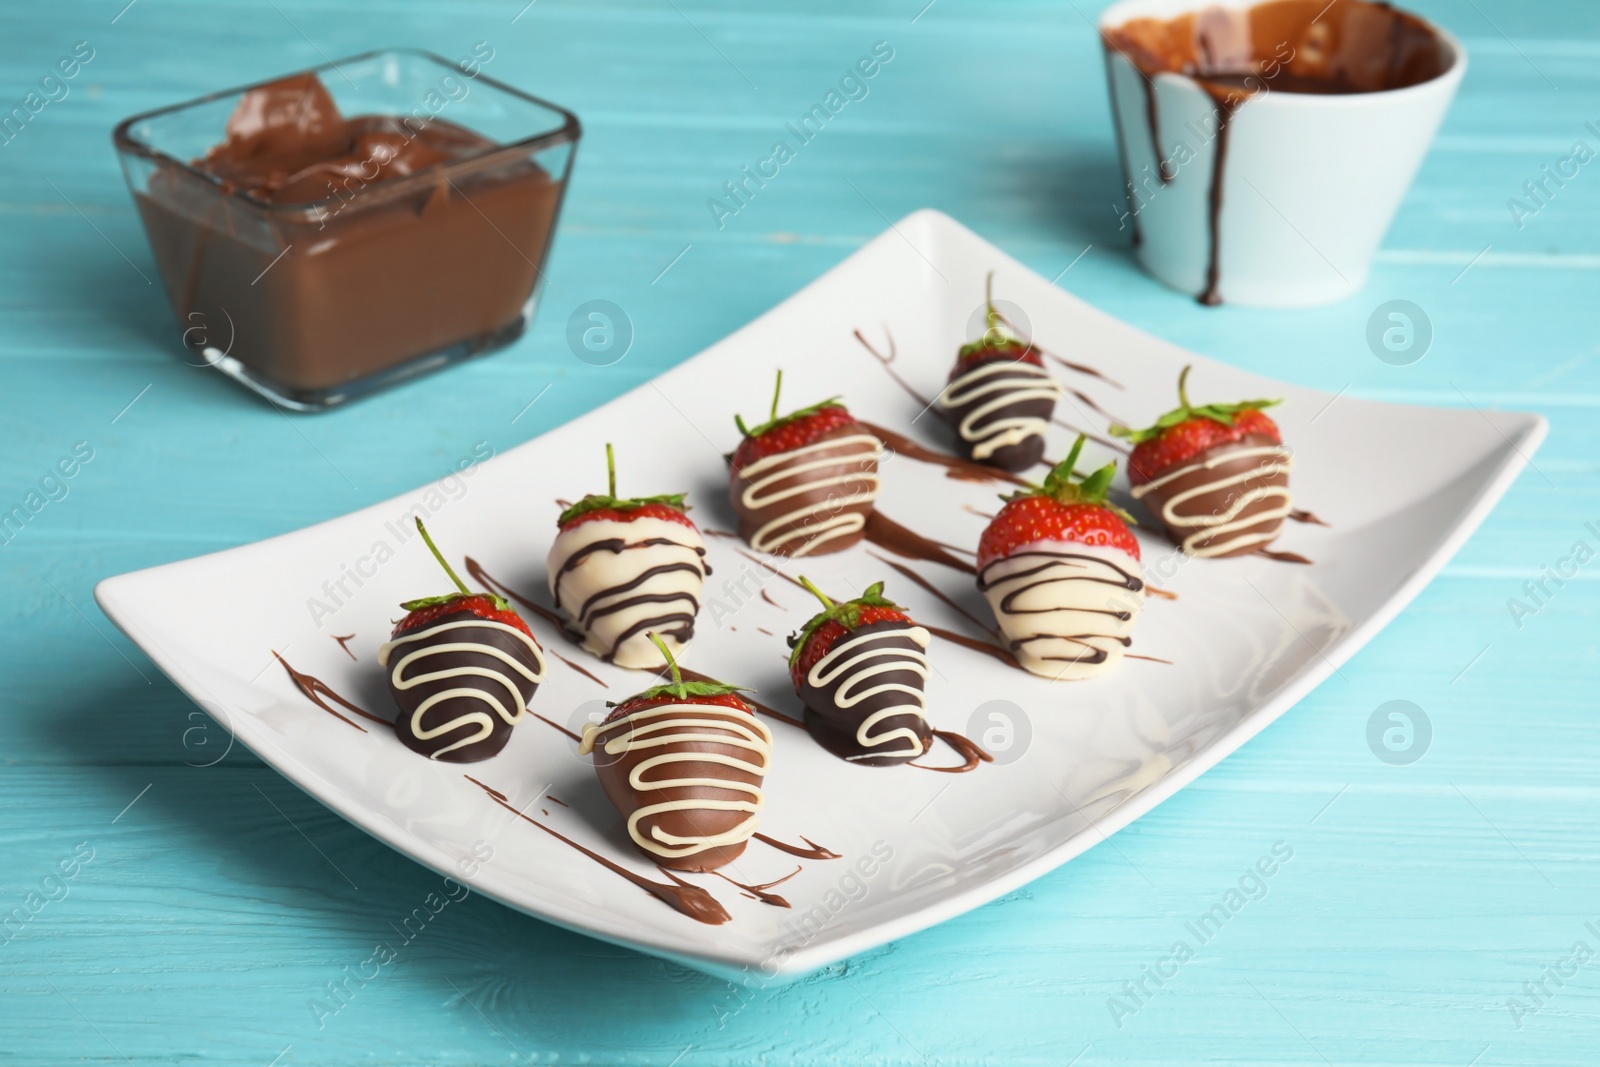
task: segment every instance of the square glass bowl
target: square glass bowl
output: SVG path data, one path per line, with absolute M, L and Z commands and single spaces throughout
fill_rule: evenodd
M 427 52 L 387 49 L 130 117 L 114 130 L 114 143 L 182 333 L 187 360 L 209 364 L 284 407 L 305 411 L 322 409 L 513 342 L 530 323 L 580 131 L 576 115 L 484 76 L 482 58 L 454 63 Z M 228 121 L 247 92 L 307 74 L 318 78 L 344 118 L 363 117 L 404 138 L 468 131 L 484 144 L 407 174 L 383 177 L 381 156 L 328 180 L 328 196 L 312 202 L 284 203 L 254 195 L 195 165 L 227 138 Z

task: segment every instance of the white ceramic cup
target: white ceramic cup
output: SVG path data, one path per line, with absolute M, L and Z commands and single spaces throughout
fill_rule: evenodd
M 1424 157 L 1463 76 L 1468 59 L 1460 42 L 1434 25 L 1449 54 L 1449 66 L 1431 80 L 1407 88 L 1345 95 L 1320 95 L 1271 90 L 1270 78 L 1230 119 L 1217 228 L 1218 292 L 1222 303 L 1263 307 L 1297 307 L 1331 303 L 1353 294 L 1366 283 L 1372 259 Z M 1124 226 L 1138 227 L 1137 258 L 1146 271 L 1170 287 L 1198 297 L 1207 290 L 1211 243 L 1209 207 L 1216 149 L 1217 104 L 1191 78 L 1164 72 L 1153 79 L 1158 136 L 1168 159 L 1178 163 L 1169 183 L 1161 184 L 1150 130 L 1144 74 L 1114 51 L 1108 57 L 1112 107 L 1131 184 L 1127 205 L 1115 205 Z M 1098 19 L 1102 32 L 1141 17 L 1166 19 L 1212 7 L 1247 9 L 1246 0 L 1124 0 L 1107 8 Z

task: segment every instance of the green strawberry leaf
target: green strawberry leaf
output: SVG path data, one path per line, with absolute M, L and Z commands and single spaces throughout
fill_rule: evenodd
M 815 632 L 830 621 L 839 623 L 846 631 L 853 630 L 860 626 L 862 609 L 868 606 L 902 610 L 899 605 L 883 596 L 884 583 L 880 581 L 869 586 L 860 597 L 849 601 L 836 603 L 829 599 L 807 579 L 802 576 L 798 580 L 823 603 L 824 609 L 809 620 L 797 631 L 786 638 L 791 651 L 789 665 L 791 670 L 796 666 L 807 642 Z
M 669 696 L 684 699 L 691 697 L 712 697 L 730 695 L 749 690 L 745 686 L 708 681 L 686 681 L 688 682 L 667 683 L 646 689 L 629 700 L 650 700 L 665 696 Z M 614 707 L 623 702 L 608 702 L 608 706 Z
M 1178 387 L 1180 406 L 1163 414 L 1151 426 L 1135 429 L 1119 423 L 1111 425 L 1110 431 L 1113 435 L 1125 438 L 1135 445 L 1157 438 L 1165 431 L 1194 418 L 1204 418 L 1232 428 L 1236 416 L 1247 411 L 1260 410 L 1283 403 L 1282 399 L 1257 399 L 1228 404 L 1211 404 L 1195 406 L 1189 402 L 1186 391 L 1186 383 L 1191 367 L 1186 366 L 1180 374 Z
M 689 507 L 685 502 L 687 493 L 677 493 L 649 497 L 621 498 L 603 494 L 589 494 L 562 512 L 558 517 L 558 527 L 563 527 L 578 517 L 593 511 L 605 509 L 624 511 L 636 510 L 650 505 L 662 505 L 687 513 Z
M 399 606 L 408 613 L 438 606 L 461 600 L 472 598 L 489 600 L 496 611 L 510 611 L 510 605 L 504 598 L 492 593 L 470 593 L 454 592 L 446 595 L 423 598 L 404 602 Z

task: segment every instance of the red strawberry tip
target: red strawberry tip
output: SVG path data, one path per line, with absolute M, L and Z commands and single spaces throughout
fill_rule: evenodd
M 780 368 L 776 373 L 776 382 L 768 420 L 753 427 L 747 426 L 740 415 L 734 414 L 735 422 L 743 437 L 751 439 L 761 437 L 775 430 L 827 409 L 843 409 L 839 396 L 835 396 L 779 417 L 778 408 L 781 391 L 783 373 Z
M 797 676 L 808 648 L 813 647 L 814 639 L 826 633 L 831 623 L 841 634 L 874 622 L 893 620 L 911 621 L 901 607 L 883 596 L 884 583 L 880 581 L 869 586 L 860 597 L 844 602 L 834 602 L 808 579 L 801 576 L 798 581 L 819 599 L 824 608 L 787 639 L 791 652 L 789 662 L 791 672 Z

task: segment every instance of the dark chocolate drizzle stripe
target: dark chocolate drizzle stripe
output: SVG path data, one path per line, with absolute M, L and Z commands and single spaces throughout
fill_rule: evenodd
M 928 579 L 906 565 L 869 550 L 869 555 L 892 568 L 949 606 L 971 622 L 983 632 L 993 635 L 997 632 L 936 586 Z
M 731 921 L 731 916 L 709 891 L 678 878 L 670 872 L 663 872 L 674 884 L 659 883 L 631 871 L 591 850 L 520 811 L 507 800 L 506 795 L 468 776 L 464 776 L 484 791 L 493 802 L 644 890 L 682 914 L 705 924 L 718 925 Z
M 570 635 L 581 642 L 590 639 L 597 620 L 621 612 L 630 612 L 648 604 L 679 605 L 677 609 L 638 618 L 613 638 L 599 655 L 604 662 L 614 662 L 619 649 L 641 633 L 653 632 L 674 638 L 679 644 L 686 644 L 693 638 L 694 624 L 700 605 L 697 593 L 709 571 L 703 546 L 658 536 L 639 539 L 605 538 L 584 545 L 555 567 L 554 601 L 557 611 L 566 611 L 572 619 L 567 626 Z M 629 580 L 594 592 L 575 610 L 562 603 L 563 579 L 575 572 L 595 552 L 610 552 L 619 557 L 632 550 L 677 549 L 692 557 L 647 567 Z M 682 573 L 694 575 L 695 591 L 674 590 L 628 594 L 667 574 Z M 601 646 L 607 645 L 607 639 L 595 638 Z
M 472 557 L 468 556 L 464 561 L 470 577 L 480 584 L 515 602 L 535 614 L 540 618 L 565 632 L 565 620 L 557 613 L 507 586 L 494 578 Z
M 741 693 L 739 698 L 759 712 L 773 718 L 804 730 L 805 724 L 801 721 L 778 711 L 752 698 L 746 693 Z M 685 667 L 680 664 L 679 671 L 685 681 L 713 682 L 717 680 Z M 670 677 L 668 669 L 664 666 L 659 672 L 663 678 Z
M 561 616 L 494 578 L 471 556 L 465 558 L 465 566 L 474 581 L 531 611 L 538 617 L 551 624 L 564 636 L 570 639 L 571 635 Z M 552 649 L 545 650 L 569 667 L 605 688 L 609 688 L 608 684 L 590 671 Z M 555 727 L 576 740 L 578 735 L 542 716 L 535 716 Z
M 897 347 L 892 333 L 885 324 L 884 331 L 889 343 L 889 352 L 886 356 L 873 347 L 864 337 L 859 329 L 854 331 L 855 338 L 883 367 L 890 377 L 918 403 L 923 411 L 931 408 L 933 403 L 907 382 L 892 366 L 897 356 Z
M 1003 584 L 1022 583 L 1002 594 L 999 604 L 993 604 L 1002 632 L 1008 632 L 1007 621 L 1013 616 L 1065 612 L 1105 615 L 1124 623 L 1132 619 L 1134 612 L 1107 606 L 1103 608 L 1085 607 L 1069 603 L 1030 609 L 1019 609 L 1014 605 L 1020 597 L 1042 586 L 1066 582 L 1087 582 L 1138 594 L 1144 589 L 1143 581 L 1115 563 L 1098 555 L 1064 550 L 1031 549 L 992 561 L 978 575 L 978 588 L 986 595 Z M 1040 655 L 1040 661 L 1095 665 L 1108 662 L 1109 652 L 1092 644 L 1090 639 L 1130 646 L 1131 638 L 1113 633 L 1031 633 L 1007 639 L 1007 648 L 1017 654 L 1034 642 L 1062 641 L 1085 649 L 1087 653 L 1069 656 Z M 991 579 L 991 572 L 996 568 L 1031 558 L 1044 560 L 1037 566 L 1006 573 L 997 579 Z M 1071 569 L 1092 566 L 1120 575 L 1120 579 L 1077 573 Z

